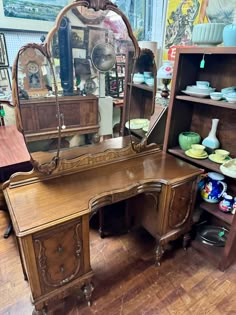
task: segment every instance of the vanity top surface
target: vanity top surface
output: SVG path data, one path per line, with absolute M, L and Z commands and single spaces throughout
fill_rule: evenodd
M 91 212 L 91 204 L 103 197 L 117 193 L 128 191 L 134 187 L 146 183 L 159 182 L 165 184 L 177 183 L 182 180 L 192 177 L 201 173 L 201 170 L 170 155 L 161 151 L 159 152 L 137 157 L 127 160 L 72 174 L 60 176 L 52 179 L 37 182 L 22 186 L 11 188 L 9 187 L 5 189 L 5 196 L 8 201 L 9 209 L 17 236 L 25 235 L 33 231 L 37 231 L 77 217 L 87 213 Z

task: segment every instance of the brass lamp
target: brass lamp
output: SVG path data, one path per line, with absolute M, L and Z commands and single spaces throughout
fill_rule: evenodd
M 161 80 L 164 86 L 162 90 L 161 91 L 161 96 L 164 98 L 168 98 L 169 94 L 169 90 L 168 86 L 170 83 L 172 78 L 173 72 L 173 67 L 172 62 L 168 61 L 164 61 L 162 66 L 161 66 L 157 72 L 157 78 Z

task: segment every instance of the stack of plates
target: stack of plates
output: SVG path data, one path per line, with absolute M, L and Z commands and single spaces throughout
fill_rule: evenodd
M 226 228 L 217 226 L 205 225 L 199 228 L 197 233 L 197 237 L 202 243 L 213 246 L 221 247 L 225 246 L 226 241 L 228 236 L 229 231 Z
M 187 86 L 185 90 L 182 90 L 183 93 L 188 95 L 202 98 L 207 97 L 209 97 L 211 93 L 215 91 L 215 88 L 209 87 L 200 87 L 196 85 L 190 85 L 192 86 Z

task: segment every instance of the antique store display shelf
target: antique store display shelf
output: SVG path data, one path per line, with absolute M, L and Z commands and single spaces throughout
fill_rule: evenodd
M 235 104 L 232 104 L 223 100 L 219 101 L 217 101 L 207 98 L 199 98 L 188 96 L 177 95 L 176 98 L 176 99 L 183 100 L 185 101 L 198 103 L 210 105 L 218 107 L 226 108 L 230 109 L 234 109 L 235 111 L 236 107 Z
M 187 86 L 195 84 L 196 81 L 206 81 L 218 91 L 226 88 L 235 86 L 235 76 L 233 75 L 236 70 L 236 51 L 235 47 L 207 47 L 201 48 L 195 48 L 179 49 L 176 56 L 175 67 L 172 83 L 172 87 L 170 99 L 170 104 L 168 110 L 167 125 L 164 144 L 164 151 L 168 152 L 203 169 L 206 173 L 210 171 L 221 173 L 219 164 L 213 162 L 208 159 L 196 159 L 186 156 L 185 152 L 178 145 L 178 137 L 180 133 L 188 131 L 197 132 L 203 140 L 208 135 L 211 128 L 211 123 L 214 118 L 219 119 L 219 124 L 217 130 L 217 137 L 220 143 L 220 148 L 230 152 L 230 158 L 236 157 L 236 146 L 234 145 L 236 140 L 235 125 L 236 106 L 223 100 L 217 101 L 207 98 L 203 98 L 181 95 L 181 91 Z M 204 244 L 196 239 L 192 242 L 192 246 L 201 252 L 217 266 L 222 271 L 226 269 L 234 260 L 236 245 L 236 216 L 231 214 L 227 214 L 220 212 L 218 204 L 210 204 L 206 202 L 202 202 L 199 207 L 204 210 L 203 213 L 208 219 L 210 224 L 221 226 L 226 226 L 229 230 L 229 235 L 224 247 L 221 248 Z M 225 181 L 228 185 L 227 191 L 231 196 L 236 196 L 236 189 L 235 180 L 226 176 Z M 201 62 L 204 58 L 205 62 L 204 67 L 200 67 Z

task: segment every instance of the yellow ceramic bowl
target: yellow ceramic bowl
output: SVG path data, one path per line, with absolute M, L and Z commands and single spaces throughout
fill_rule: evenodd
M 203 155 L 204 153 L 205 146 L 200 144 L 192 144 L 191 147 L 191 151 L 194 155 L 199 156 Z
M 219 149 L 215 150 L 216 159 L 217 158 L 220 160 L 224 160 L 229 156 L 230 152 L 222 149 Z

